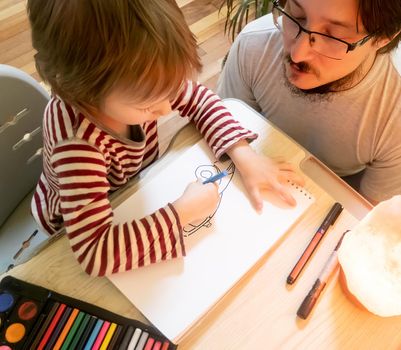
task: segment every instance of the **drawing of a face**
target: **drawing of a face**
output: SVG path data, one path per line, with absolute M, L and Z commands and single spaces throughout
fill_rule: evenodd
M 183 229 L 184 237 L 190 236 L 203 227 L 211 227 L 211 220 L 214 216 L 218 209 L 222 200 L 223 193 L 230 183 L 234 175 L 235 171 L 235 165 L 231 162 L 225 170 L 227 171 L 228 175 L 217 181 L 219 188 L 220 199 L 216 209 L 212 214 L 199 223 L 195 224 L 190 224 L 186 225 Z M 195 170 L 195 175 L 197 179 L 203 181 L 223 171 L 219 167 L 216 163 L 209 165 L 202 165 L 198 166 Z

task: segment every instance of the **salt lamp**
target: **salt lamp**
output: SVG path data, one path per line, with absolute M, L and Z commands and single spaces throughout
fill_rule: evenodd
M 397 195 L 386 201 L 381 202 L 368 213 L 352 230 L 345 234 L 338 252 L 338 257 L 341 269 L 340 278 L 343 282 L 343 287 L 355 303 L 365 308 L 372 313 L 384 317 L 401 315 L 401 196 Z

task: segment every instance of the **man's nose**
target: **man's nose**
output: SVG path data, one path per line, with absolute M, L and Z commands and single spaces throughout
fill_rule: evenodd
M 315 54 L 311 47 L 310 42 L 310 38 L 309 34 L 305 33 L 306 32 L 301 31 L 298 36 L 293 39 L 291 44 L 291 48 L 290 52 L 292 61 L 296 63 L 302 62 L 305 61 L 309 61 L 313 56 Z
M 151 110 L 152 110 L 152 113 L 164 116 L 165 115 L 169 114 L 171 111 L 171 105 L 169 100 L 167 99 L 162 101 L 161 101 L 154 105 Z

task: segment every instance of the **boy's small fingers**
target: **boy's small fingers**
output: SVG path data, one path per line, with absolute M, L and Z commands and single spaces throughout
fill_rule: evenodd
M 281 162 L 277 165 L 279 165 L 279 169 L 283 171 L 296 171 L 296 167 L 291 163 L 285 162 Z
M 305 185 L 305 178 L 302 176 L 296 173 L 293 173 L 293 175 L 291 179 L 291 181 L 298 185 L 303 186 Z
M 287 182 L 291 182 L 296 184 L 300 186 L 304 186 L 305 182 L 305 179 L 300 175 L 294 172 L 281 172 L 278 177 L 278 180 L 280 184 L 286 184 Z
M 263 206 L 263 200 L 260 192 L 259 189 L 256 188 L 250 191 L 250 199 L 251 203 L 255 210 L 259 213 L 261 213 Z
M 218 186 L 214 183 L 207 183 L 209 184 L 204 184 L 201 186 L 205 186 L 205 190 L 207 190 L 210 195 L 216 195 L 217 197 L 218 193 L 218 189 L 219 190 Z
M 295 206 L 296 205 L 296 201 L 294 198 L 289 192 L 286 188 L 282 187 L 278 188 L 277 189 L 278 193 L 283 200 L 291 206 Z

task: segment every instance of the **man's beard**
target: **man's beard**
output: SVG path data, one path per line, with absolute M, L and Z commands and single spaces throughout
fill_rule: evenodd
M 332 95 L 329 93 L 343 91 L 348 89 L 352 87 L 361 80 L 363 73 L 363 63 L 357 67 L 354 71 L 344 77 L 339 79 L 317 87 L 309 89 L 301 89 L 290 83 L 286 75 L 286 63 L 291 64 L 295 64 L 300 71 L 305 72 L 311 72 L 317 76 L 319 76 L 319 72 L 315 70 L 312 66 L 305 62 L 301 62 L 297 63 L 293 62 L 289 54 L 285 54 L 283 61 L 283 71 L 286 85 L 294 95 L 307 98 L 314 101 L 321 100 L 329 100 Z

